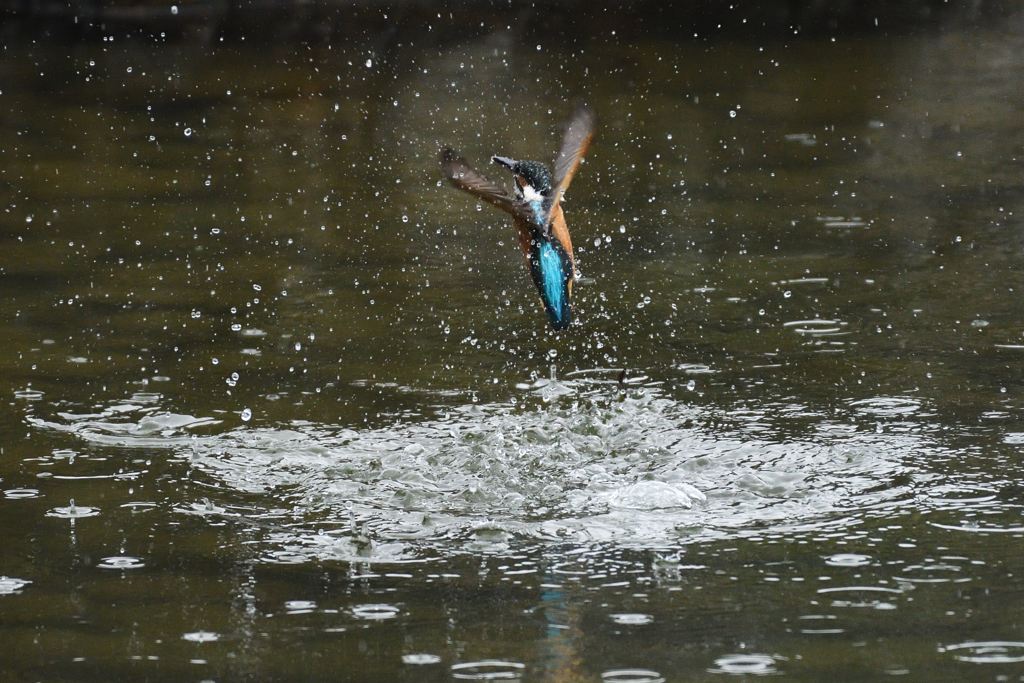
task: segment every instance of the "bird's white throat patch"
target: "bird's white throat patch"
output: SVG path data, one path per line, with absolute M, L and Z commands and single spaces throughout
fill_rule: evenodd
M 537 191 L 531 186 L 527 184 L 521 187 L 524 199 L 531 204 L 537 202 L 543 202 L 544 197 L 541 193 Z

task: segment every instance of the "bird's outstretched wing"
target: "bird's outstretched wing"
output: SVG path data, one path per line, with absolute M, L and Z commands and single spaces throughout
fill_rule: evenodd
M 567 123 L 562 145 L 554 166 L 554 189 L 545 208 L 545 225 L 550 224 L 553 212 L 569 185 L 593 137 L 596 119 L 592 110 L 586 105 L 581 104 L 574 110 Z
M 445 147 L 441 152 L 440 163 L 441 173 L 448 182 L 458 188 L 517 217 L 525 218 L 531 221 L 531 212 L 528 206 L 511 194 L 502 186 L 490 180 L 473 169 L 466 160 L 453 150 Z

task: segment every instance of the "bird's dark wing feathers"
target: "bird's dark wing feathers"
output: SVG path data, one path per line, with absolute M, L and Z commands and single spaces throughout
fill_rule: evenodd
M 554 165 L 554 189 L 545 205 L 546 224 L 550 223 L 552 214 L 570 183 L 580 164 L 594 134 L 595 116 L 592 110 L 586 105 L 579 105 L 573 112 L 567 123 L 562 146 Z
M 532 221 L 532 213 L 527 205 L 512 195 L 502 186 L 490 180 L 473 169 L 466 160 L 453 150 L 449 148 L 444 148 L 441 153 L 440 165 L 442 174 L 447 181 L 454 186 L 517 217 L 521 217 Z

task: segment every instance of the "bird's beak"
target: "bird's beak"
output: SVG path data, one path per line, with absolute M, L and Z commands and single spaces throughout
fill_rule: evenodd
M 491 159 L 492 163 L 494 163 L 503 166 L 511 171 L 517 162 L 510 158 L 498 156 L 492 156 Z

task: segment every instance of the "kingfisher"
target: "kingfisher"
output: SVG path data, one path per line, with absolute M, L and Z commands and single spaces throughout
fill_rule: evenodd
M 576 277 L 575 263 L 571 241 L 561 205 L 562 198 L 580 164 L 594 134 L 595 116 L 588 106 L 580 105 L 574 111 L 567 122 L 560 152 L 554 161 L 554 174 L 541 162 L 492 155 L 491 162 L 509 171 L 514 179 L 514 190 L 511 194 L 505 187 L 490 180 L 473 169 L 467 161 L 451 148 L 444 148 L 441 153 L 441 173 L 452 185 L 512 215 L 529 272 L 538 291 L 550 324 L 554 330 L 563 330 L 572 323 L 574 314 L 571 301 L 573 283 Z

